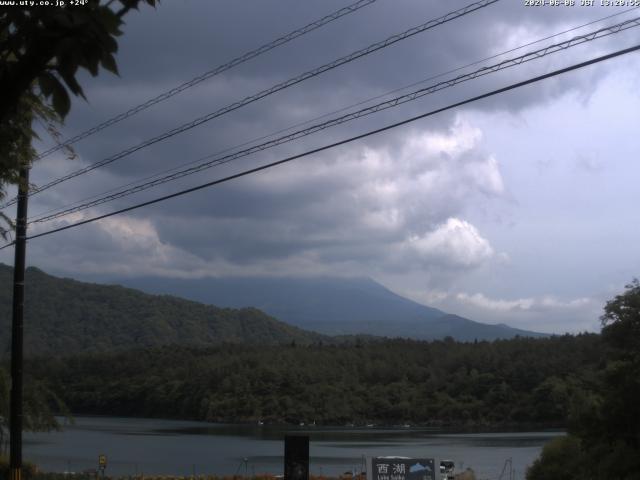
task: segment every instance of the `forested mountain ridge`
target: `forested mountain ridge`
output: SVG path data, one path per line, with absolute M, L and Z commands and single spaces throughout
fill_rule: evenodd
M 310 313 L 306 325 L 311 331 L 285 323 L 254 307 L 222 308 L 168 295 L 151 294 L 117 285 L 90 283 L 52 276 L 34 267 L 29 267 L 26 272 L 25 334 L 27 354 L 71 354 L 83 352 L 104 352 L 165 345 L 207 346 L 224 342 L 274 344 L 296 342 L 300 344 L 342 342 L 344 338 L 329 337 L 315 332 L 322 331 L 340 335 L 364 334 L 414 338 L 442 338 L 450 336 L 457 340 L 467 341 L 537 335 L 502 325 L 482 324 L 404 299 L 369 279 L 334 279 L 326 278 L 299 280 L 265 279 L 251 283 L 252 297 L 260 286 L 263 290 L 258 303 L 295 319 Z M 0 352 L 7 353 L 10 341 L 10 329 L 12 289 L 12 268 L 0 263 Z M 187 282 L 200 297 L 213 290 L 218 300 L 228 299 L 227 304 L 241 304 L 248 299 L 238 297 L 236 287 L 246 285 L 246 280 L 217 281 L 218 288 L 212 289 L 206 278 L 199 289 L 191 282 Z M 314 291 L 318 295 L 310 300 Z M 384 321 L 388 317 L 394 321 Z
M 216 307 L 165 295 L 152 295 L 116 285 L 93 284 L 51 276 L 34 267 L 26 269 L 25 308 L 25 354 L 30 355 L 44 354 L 65 355 L 83 352 L 102 352 L 171 345 L 206 346 L 223 343 L 252 343 L 268 345 L 295 342 L 301 344 L 329 340 L 324 336 L 287 325 L 254 308 L 234 309 Z M 11 329 L 12 281 L 13 268 L 0 264 L 0 347 L 3 353 L 9 352 Z

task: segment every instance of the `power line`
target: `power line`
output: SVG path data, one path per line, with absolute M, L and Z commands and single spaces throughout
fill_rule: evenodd
M 417 116 L 377 129 L 295 155 L 261 166 L 257 167 L 220 179 L 209 182 L 177 192 L 115 211 L 27 237 L 28 240 L 37 238 L 73 228 L 123 213 L 164 201 L 255 173 L 310 155 L 358 140 L 446 111 L 509 91 L 572 71 L 626 54 L 640 50 L 640 44 L 635 46 L 620 50 L 538 76 L 497 89 Z M 0 248 L 3 249 L 13 244 L 9 243 Z
M 101 123 L 37 155 L 37 159 L 41 159 L 65 147 L 69 146 L 102 130 L 136 114 L 150 107 L 182 92 L 204 81 L 239 65 L 310 32 L 373 3 L 378 0 L 359 0 L 354 3 L 338 10 L 317 20 L 242 55 L 226 63 L 204 73 L 167 91 L 166 91 L 151 99 Z
M 484 75 L 540 58 L 550 54 L 634 27 L 640 26 L 640 18 L 635 18 L 627 21 L 558 43 L 513 59 L 509 59 L 492 66 L 484 67 L 474 72 L 459 76 L 455 78 L 378 104 L 293 133 L 270 141 L 176 173 L 113 194 L 108 196 L 32 220 L 30 223 L 47 221 L 117 199 L 207 169 L 268 148 L 288 142 L 330 127 L 409 102 L 426 95 Z M 209 158 L 214 155 L 210 155 L 200 159 L 199 161 Z
M 499 57 L 558 36 L 563 35 L 617 16 L 623 15 L 640 7 L 634 7 L 629 9 L 600 18 L 530 42 L 470 63 L 404 86 L 341 108 L 279 130 L 244 142 L 240 144 L 220 150 L 214 153 L 156 173 L 128 183 L 65 205 L 61 207 L 51 208 L 40 213 L 30 223 L 45 221 L 45 216 L 51 213 L 65 212 L 73 207 L 82 206 L 94 199 L 99 199 L 108 194 L 116 192 L 121 189 L 176 171 L 181 168 L 200 162 L 205 159 L 231 151 L 274 136 L 293 129 L 353 108 L 427 82 L 465 69 Z
M 169 131 L 93 164 L 73 172 L 48 183 L 30 193 L 32 196 L 65 181 L 86 173 L 125 157 L 137 151 L 191 129 L 204 123 L 256 101 L 267 96 L 345 64 L 406 39 L 417 34 L 453 20 L 490 5 L 501 0 L 480 0 L 467 6 L 395 35 L 319 67 L 292 78 L 223 108 L 175 128 Z M 16 198 L 0 206 L 1 210 L 15 203 Z
M 322 130 L 413 101 L 419 98 L 456 85 L 468 81 L 531 61 L 539 59 L 551 54 L 632 28 L 640 26 L 640 17 L 632 19 L 557 43 L 525 54 L 511 59 L 507 59 L 493 65 L 483 67 L 475 71 L 455 77 L 418 90 L 309 127 L 269 141 L 165 176 L 85 203 L 34 219 L 28 223 L 40 223 L 58 218 L 124 197 L 222 164 L 228 163 L 242 157 L 316 133 Z M 213 154 L 199 159 L 201 161 L 217 154 Z

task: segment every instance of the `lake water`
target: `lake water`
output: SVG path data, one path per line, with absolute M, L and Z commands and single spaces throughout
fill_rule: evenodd
M 24 458 L 47 471 L 80 471 L 97 468 L 98 455 L 106 454 L 108 462 L 106 473 L 111 475 L 154 474 L 189 475 L 194 474 L 256 474 L 263 473 L 282 474 L 285 433 L 310 435 L 310 474 L 337 475 L 347 471 L 361 471 L 364 457 L 383 456 L 402 456 L 453 460 L 458 468 L 472 467 L 480 479 L 498 479 L 507 459 L 511 459 L 516 479 L 524 478 L 524 470 L 538 456 L 543 444 L 561 433 L 557 432 L 491 433 L 444 433 L 422 428 L 335 427 L 283 427 L 248 425 L 224 425 L 199 422 L 103 417 L 80 417 L 61 432 L 41 433 L 24 433 Z

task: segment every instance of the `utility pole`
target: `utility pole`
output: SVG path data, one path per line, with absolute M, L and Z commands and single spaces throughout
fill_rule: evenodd
M 23 392 L 23 328 L 24 306 L 24 289 L 28 193 L 29 185 L 29 166 L 23 166 L 20 170 L 16 222 L 15 257 L 14 266 L 13 303 L 12 330 L 11 370 L 10 427 L 10 480 L 21 480 L 22 462 Z

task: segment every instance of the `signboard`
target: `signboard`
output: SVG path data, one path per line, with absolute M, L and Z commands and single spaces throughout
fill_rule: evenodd
M 427 459 L 423 458 L 419 459 L 399 457 L 374 457 L 372 460 L 372 480 L 436 480 L 434 464 L 434 458 Z
M 98 460 L 99 466 L 101 469 L 105 469 L 107 464 L 107 459 L 106 455 L 101 455 L 103 454 L 99 455 L 99 459 Z

